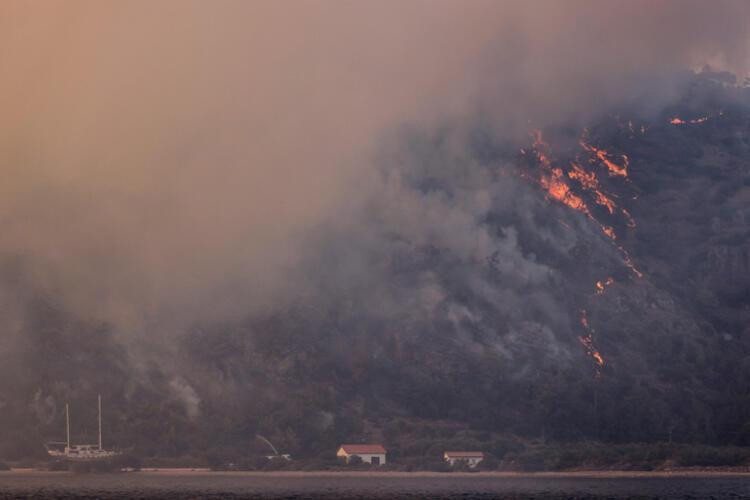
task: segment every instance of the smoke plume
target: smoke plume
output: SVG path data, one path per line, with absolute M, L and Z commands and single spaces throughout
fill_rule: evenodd
M 707 64 L 746 75 L 750 6 L 745 2 L 652 1 L 547 3 L 414 1 L 408 2 L 121 2 L 5 2 L 0 9 L 0 156 L 3 179 L 0 189 L 0 255 L 25 268 L 27 287 L 55 298 L 83 318 L 111 323 L 125 339 L 159 338 L 193 323 L 238 318 L 297 298 L 320 285 L 372 288 L 374 307 L 387 317 L 402 300 L 376 263 L 395 244 L 382 236 L 390 230 L 411 237 L 411 244 L 448 248 L 464 262 L 497 258 L 504 286 L 490 289 L 479 277 L 468 279 L 476 294 L 499 305 L 500 314 L 518 314 L 518 326 L 534 314 L 543 318 L 541 330 L 569 322 L 558 300 L 542 292 L 556 273 L 517 247 L 517 227 L 508 224 L 501 239 L 489 236 L 476 222 L 490 211 L 534 212 L 515 180 L 494 180 L 462 163 L 462 143 L 447 145 L 442 160 L 415 166 L 415 157 L 387 148 L 404 123 L 428 136 L 446 122 L 463 134 L 480 118 L 499 142 L 526 141 L 529 129 L 586 119 L 617 106 L 634 106 L 646 113 L 677 95 L 682 71 Z M 429 273 L 420 275 L 414 300 L 422 308 L 438 303 L 445 291 Z M 448 194 L 427 194 L 409 178 L 417 168 L 427 169 L 418 177 L 465 183 Z M 537 233 L 563 250 L 573 244 L 539 226 Z M 457 323 L 472 312 L 456 306 L 447 313 Z M 11 298 L 18 282 L 4 282 Z M 536 299 L 519 302 L 527 292 Z

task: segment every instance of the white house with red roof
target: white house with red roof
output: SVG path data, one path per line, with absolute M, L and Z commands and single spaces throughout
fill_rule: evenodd
M 386 463 L 386 450 L 382 445 L 376 444 L 342 444 L 337 452 L 337 457 L 345 458 L 348 464 L 352 457 L 357 456 L 365 463 L 369 463 L 375 465 L 382 465 Z
M 462 462 L 472 468 L 477 466 L 484 458 L 483 452 L 479 451 L 444 451 L 444 458 L 451 466 Z

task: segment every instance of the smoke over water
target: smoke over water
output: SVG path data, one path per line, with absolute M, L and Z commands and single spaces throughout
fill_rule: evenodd
M 7 358 L 27 343 L 29 304 L 41 295 L 85 324 L 105 323 L 136 358 L 160 359 L 169 387 L 193 418 L 207 392 L 195 391 L 185 371 L 169 362 L 173 339 L 199 326 L 248 321 L 253 332 L 275 321 L 277 311 L 298 311 L 309 329 L 336 328 L 401 334 L 416 342 L 433 329 L 449 329 L 463 348 L 513 361 L 525 349 L 558 361 L 579 354 L 576 343 L 578 316 L 563 275 L 581 238 L 602 251 L 597 264 L 609 270 L 622 268 L 622 255 L 595 227 L 549 204 L 508 157 L 532 142 L 530 131 L 565 124 L 576 126 L 623 106 L 648 117 L 679 96 L 692 70 L 704 66 L 747 74 L 750 6 L 745 2 L 561 2 L 557 3 L 412 1 L 408 2 L 59 2 L 7 2 L 0 6 L 0 166 L 0 256 L 2 271 L 0 298 L 6 319 L 0 347 Z M 34 401 L 40 409 L 55 406 L 41 392 Z M 219 391 L 239 391 L 224 373 Z M 511 372 L 518 377 L 532 368 L 525 362 Z M 520 241 L 548 249 L 542 257 Z M 502 337 L 494 336 L 496 324 L 505 325 Z

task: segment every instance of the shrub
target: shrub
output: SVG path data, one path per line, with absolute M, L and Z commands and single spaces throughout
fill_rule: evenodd
M 504 458 L 506 454 L 511 453 L 519 453 L 523 451 L 524 447 L 521 443 L 514 439 L 504 438 L 493 440 L 491 446 L 491 450 L 492 454 L 499 458 Z
M 421 470 L 426 470 L 434 472 L 449 472 L 452 470 L 450 465 L 442 458 L 428 458 L 420 464 L 421 466 Z
M 280 457 L 275 457 L 267 461 L 263 466 L 263 470 L 270 471 L 287 469 L 289 466 L 289 461 L 284 458 Z
M 472 469 L 465 460 L 458 460 L 454 462 L 454 464 L 449 468 L 454 472 L 470 472 Z
M 717 448 L 706 446 L 689 446 L 679 451 L 677 455 L 677 464 L 684 466 L 734 466 L 746 464 L 750 459 L 750 451 L 740 448 L 733 447 L 723 448 Z
M 516 454 L 515 460 L 522 470 L 531 471 L 543 471 L 549 469 L 547 462 L 548 454 L 545 450 L 528 450 L 517 455 Z
M 326 461 L 319 458 L 315 458 L 304 462 L 301 466 L 301 470 L 308 471 L 326 470 L 331 468 L 333 465 Z
M 561 451 L 557 457 L 556 462 L 554 466 L 555 469 L 567 469 L 575 467 L 581 466 L 584 459 L 585 455 L 584 453 L 580 453 L 579 450 L 566 449 Z
M 484 459 L 477 465 L 477 469 L 482 470 L 495 470 L 499 467 L 499 463 L 495 456 L 490 454 L 485 454 Z

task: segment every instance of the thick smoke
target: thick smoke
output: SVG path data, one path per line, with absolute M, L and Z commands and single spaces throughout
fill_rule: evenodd
M 236 318 L 298 299 L 325 283 L 328 301 L 339 301 L 358 286 L 373 295 L 372 314 L 387 318 L 411 310 L 431 311 L 447 294 L 436 275 L 420 273 L 415 284 L 394 284 L 379 263 L 399 249 L 387 232 L 410 237 L 409 245 L 449 249 L 462 263 L 495 260 L 502 286 L 488 286 L 483 276 L 464 276 L 471 295 L 495 304 L 515 330 L 531 328 L 546 336 L 570 323 L 559 298 L 547 292 L 556 272 L 518 247 L 516 232 L 535 221 L 511 221 L 535 210 L 518 181 L 466 165 L 461 141 L 419 166 L 425 155 L 383 156 L 390 131 L 406 122 L 427 133 L 447 121 L 459 129 L 459 138 L 481 117 L 500 143 L 526 139 L 529 128 L 585 119 L 618 105 L 638 106 L 645 113 L 676 95 L 682 70 L 707 64 L 746 74 L 749 4 L 742 2 L 581 2 L 547 3 L 414 1 L 405 4 L 328 2 L 129 2 L 119 3 L 81 2 L 9 2 L 0 7 L 0 156 L 3 174 L 0 202 L 0 255 L 26 270 L 25 286 L 55 298 L 83 318 L 112 323 L 123 339 L 157 339 L 193 323 Z M 490 236 L 477 221 L 493 212 L 509 214 L 500 239 Z M 477 323 L 476 313 L 455 303 L 443 313 L 457 325 Z M 535 231 L 562 251 L 574 244 L 541 225 Z M 430 178 L 442 186 L 463 181 L 448 192 L 427 192 L 417 181 Z M 172 385 L 194 407 L 197 395 L 182 381 Z M 4 282 L 12 309 L 15 281 Z M 19 327 L 11 320 L 5 342 Z M 310 243 L 317 229 L 325 242 Z M 543 318 L 529 326 L 528 317 Z
M 334 225 L 319 228 L 313 259 L 303 261 L 302 266 L 313 287 L 301 300 L 352 318 L 351 324 L 387 325 L 386 330 L 397 329 L 400 336 L 412 339 L 429 332 L 452 338 L 455 346 L 482 353 L 486 345 L 506 359 L 514 359 L 513 350 L 528 339 L 536 344 L 538 357 L 548 355 L 565 357 L 567 348 L 558 343 L 551 332 L 570 333 L 570 319 L 562 304 L 559 273 L 520 244 L 518 230 L 533 234 L 536 239 L 546 239 L 552 253 L 564 257 L 575 243 L 556 221 L 544 222 L 545 202 L 514 176 L 518 173 L 507 164 L 478 164 L 475 158 L 465 153 L 466 143 L 450 134 L 440 138 L 412 137 L 387 157 L 383 185 L 361 212 L 356 211 L 351 219 L 338 219 Z M 530 337 L 516 343 L 519 335 Z

